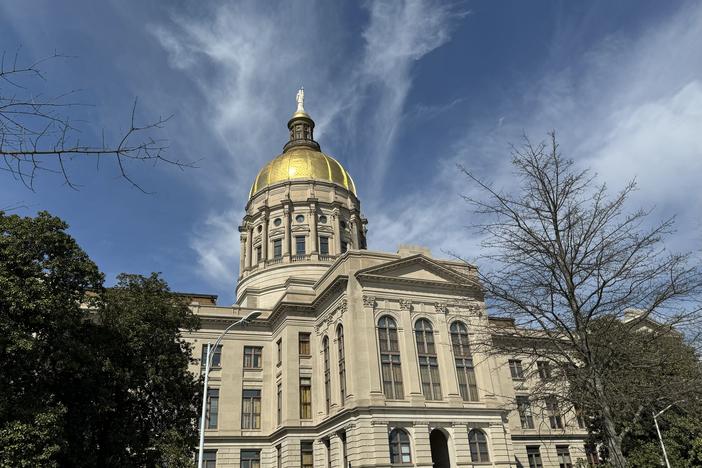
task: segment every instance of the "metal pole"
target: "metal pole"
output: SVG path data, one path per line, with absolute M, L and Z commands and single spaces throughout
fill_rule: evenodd
M 198 468 L 202 468 L 203 464 L 204 444 L 204 438 L 206 415 L 206 411 L 208 392 L 208 378 L 210 366 L 211 343 L 208 342 L 206 355 L 206 359 L 202 405 L 201 413 L 200 430 L 199 445 Z
M 662 436 L 657 421 L 657 417 L 673 405 L 669 405 L 669 406 L 657 414 L 653 413 L 654 422 L 662 449 L 665 462 L 667 468 L 670 468 L 670 464 L 668 459 L 666 450 Z
M 262 313 L 259 311 L 252 311 L 244 317 L 228 326 L 219 336 L 215 342 L 213 347 L 209 341 L 207 347 L 204 382 L 202 406 L 201 410 L 200 431 L 199 443 L 198 468 L 203 468 L 204 441 L 206 412 L 207 407 L 208 379 L 211 364 L 212 352 L 222 341 L 226 333 L 236 326 L 242 324 L 246 324 L 257 318 Z

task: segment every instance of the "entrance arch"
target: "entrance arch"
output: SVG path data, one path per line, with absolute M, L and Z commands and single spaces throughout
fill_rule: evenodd
M 434 468 L 451 468 L 447 436 L 439 429 L 433 429 L 430 434 L 430 443 L 432 460 Z

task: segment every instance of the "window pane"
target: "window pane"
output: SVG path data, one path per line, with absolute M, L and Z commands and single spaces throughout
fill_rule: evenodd
M 304 355 L 310 355 L 310 334 L 308 333 L 299 333 L 299 354 Z
M 303 236 L 297 236 L 295 237 L 296 243 L 296 255 L 304 255 L 305 253 L 305 237 Z
M 207 427 L 211 429 L 217 428 L 218 420 L 218 411 L 219 389 L 208 389 L 208 401 L 206 415 L 207 423 Z

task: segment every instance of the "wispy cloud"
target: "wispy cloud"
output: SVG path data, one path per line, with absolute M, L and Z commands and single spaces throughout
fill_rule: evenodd
M 452 143 L 453 151 L 443 162 L 443 169 L 419 190 L 392 204 L 383 206 L 370 215 L 372 243 L 392 250 L 392 242 L 422 243 L 440 250 L 454 250 L 471 259 L 479 254 L 478 241 L 465 227 L 472 220 L 459 196 L 474 189 L 454 168 L 460 162 L 507 191 L 515 186 L 509 163 L 509 142 L 518 144 L 524 131 L 534 140 L 542 139 L 551 128 L 557 130 L 563 154 L 596 171 L 612 190 L 620 189 L 625 182 L 635 177 L 640 188 L 632 201 L 635 206 L 654 207 L 653 217 L 664 218 L 677 213 L 679 230 L 670 247 L 676 250 L 699 250 L 702 243 L 702 193 L 698 188 L 702 174 L 702 141 L 699 137 L 702 126 L 702 56 L 698 53 L 702 38 L 702 6 L 693 3 L 673 17 L 646 30 L 637 37 L 612 36 L 605 38 L 580 58 L 559 69 L 557 64 L 544 67 L 544 77 L 524 87 L 521 101 L 498 105 L 499 113 L 483 121 L 473 122 L 461 139 Z
M 232 207 L 223 209 L 218 207 L 206 214 L 206 221 L 193 232 L 192 247 L 198 252 L 200 272 L 218 285 L 230 284 L 238 269 L 238 224 L 247 192 L 256 170 L 280 151 L 287 132 L 282 124 L 293 109 L 293 97 L 297 86 L 304 83 L 310 98 L 309 108 L 318 124 L 318 139 L 326 133 L 346 135 L 347 151 L 352 164 L 361 167 L 375 166 L 367 186 L 372 187 L 383 178 L 411 84 L 412 64 L 449 40 L 453 20 L 464 14 L 429 0 L 408 0 L 404 2 L 373 2 L 365 5 L 369 15 L 368 23 L 356 35 L 365 42 L 361 51 L 345 44 L 335 25 L 334 14 L 322 8 L 320 3 L 306 3 L 303 9 L 284 4 L 274 9 L 263 8 L 254 3 L 221 6 L 203 16 L 174 15 L 170 23 L 157 25 L 155 35 L 168 53 L 173 67 L 191 76 L 212 109 L 211 126 L 229 153 L 222 156 L 221 171 L 206 182 L 210 189 L 228 197 Z M 357 138 L 360 119 L 369 133 Z

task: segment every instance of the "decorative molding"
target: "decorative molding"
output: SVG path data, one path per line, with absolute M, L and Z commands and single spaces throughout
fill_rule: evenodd
M 448 307 L 446 303 L 442 302 L 435 302 L 434 305 L 436 313 L 448 314 Z
M 330 310 L 326 313 L 326 317 L 322 318 L 315 326 L 315 331 L 317 335 L 321 335 L 323 331 L 328 330 L 332 325 L 340 320 L 348 308 L 348 303 L 346 298 L 343 298 L 335 308 Z
M 337 306 L 337 310 L 339 313 L 339 319 L 348 309 L 348 303 L 346 299 L 342 299 L 338 307 Z
M 468 311 L 468 312 L 476 314 L 480 317 L 484 316 L 483 315 L 483 307 L 479 304 L 481 303 L 472 303 L 465 306 Z
M 406 310 L 411 311 L 412 309 L 412 300 L 410 299 L 399 299 L 399 303 L 401 311 L 402 310 Z
M 374 296 L 367 295 L 363 295 L 363 303 L 364 307 L 368 307 L 375 308 L 376 302 L 376 297 Z

